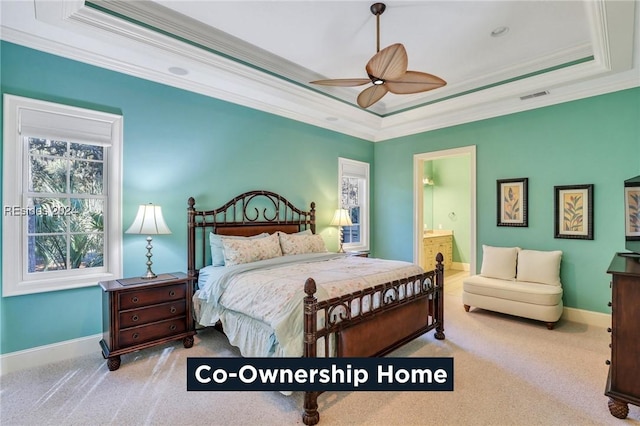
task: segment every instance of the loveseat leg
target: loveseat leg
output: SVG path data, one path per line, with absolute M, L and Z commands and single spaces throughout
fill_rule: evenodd
M 468 305 L 464 304 L 464 308 L 466 312 L 469 312 L 470 308 L 470 305 Z
M 546 325 L 548 330 L 553 330 L 554 326 L 555 326 L 555 322 L 547 322 Z

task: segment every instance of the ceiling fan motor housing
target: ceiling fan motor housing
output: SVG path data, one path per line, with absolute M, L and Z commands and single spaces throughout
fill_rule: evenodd
M 373 14 L 377 16 L 381 15 L 386 9 L 386 5 L 383 3 L 375 3 L 371 5 L 370 9 L 372 13 Z

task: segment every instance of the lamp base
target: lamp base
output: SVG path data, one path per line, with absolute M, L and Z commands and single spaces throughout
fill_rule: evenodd
M 151 251 L 152 247 L 152 237 L 148 236 L 146 240 L 147 240 L 147 245 L 146 247 L 147 251 L 147 255 L 146 253 L 147 260 L 146 264 L 147 266 L 147 270 L 145 275 L 140 278 L 144 279 L 152 279 L 157 278 L 157 275 L 152 271 L 151 266 L 154 263 L 151 261 L 152 253 Z
M 145 279 L 153 279 L 157 278 L 157 275 L 149 268 L 146 273 L 146 274 L 140 277 L 140 278 Z

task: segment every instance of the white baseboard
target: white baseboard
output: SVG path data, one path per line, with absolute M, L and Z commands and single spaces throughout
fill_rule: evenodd
M 586 324 L 603 328 L 603 330 L 611 326 L 611 315 L 603 313 L 584 310 L 575 308 L 564 307 L 562 318 L 569 321 Z
M 470 271 L 470 265 L 469 263 L 453 262 L 452 263 L 452 269 L 457 270 Z
M 43 365 L 54 362 L 57 362 L 85 355 L 100 353 L 99 341 L 104 337 L 101 333 L 96 335 L 88 336 L 52 344 L 4 354 L 0 356 L 0 376 L 12 372 L 19 371 Z

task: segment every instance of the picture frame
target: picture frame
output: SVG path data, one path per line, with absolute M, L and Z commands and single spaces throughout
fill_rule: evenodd
M 626 241 L 640 241 L 640 179 L 636 178 L 637 181 L 632 180 L 625 181 L 624 192 L 625 232 L 625 237 Z
M 497 180 L 497 226 L 514 227 L 528 227 L 528 178 L 516 178 L 514 179 L 501 179 Z
M 554 187 L 555 194 L 554 211 L 554 222 L 555 238 L 594 240 L 593 199 L 594 184 L 585 184 L 583 185 L 567 185 Z

